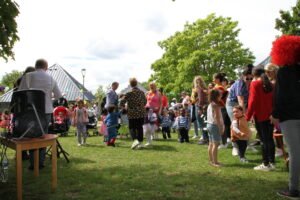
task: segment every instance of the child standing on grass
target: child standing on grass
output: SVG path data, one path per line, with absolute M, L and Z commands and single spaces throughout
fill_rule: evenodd
M 170 140 L 171 136 L 171 129 L 170 131 L 172 123 L 172 122 L 167 109 L 164 109 L 163 112 L 163 116 L 160 116 L 161 120 L 161 124 L 163 137 L 165 139 L 167 139 L 167 136 Z
M 216 89 L 212 89 L 209 95 L 209 103 L 210 103 L 207 109 L 207 126 L 209 137 L 209 144 L 208 148 L 209 160 L 212 166 L 219 167 L 222 165 L 218 162 L 218 147 L 221 141 L 221 135 L 223 134 L 224 130 L 224 125 L 221 110 L 222 106 L 221 101 L 221 93 Z
M 152 108 L 148 107 L 146 107 L 146 114 L 144 119 L 143 130 L 145 135 L 147 139 L 147 144 L 146 142 L 145 146 L 148 146 L 152 144 L 152 139 L 154 138 L 155 128 L 156 125 L 155 124 L 157 120 L 157 116 L 156 113 L 154 113 Z
M 107 128 L 108 138 L 107 142 L 107 146 L 110 146 L 115 147 L 115 142 L 117 135 L 117 130 L 118 124 L 119 126 L 118 120 L 120 116 L 119 112 L 115 112 L 115 106 L 113 105 L 109 105 L 107 109 L 108 110 L 108 114 L 104 122 L 106 124 Z
M 236 142 L 236 143 L 238 147 L 240 160 L 242 163 L 248 163 L 248 161 L 245 157 L 245 152 L 247 148 L 247 144 L 249 139 L 251 135 L 251 132 L 248 126 L 247 120 L 245 118 L 243 111 L 243 107 L 242 107 L 238 105 L 233 108 L 233 120 L 231 126 L 231 138 L 232 142 Z
M 74 109 L 73 124 L 76 127 L 77 131 L 76 130 L 77 134 L 78 146 L 85 145 L 86 143 L 87 133 L 86 126 L 88 122 L 88 114 L 86 108 L 85 109 L 83 100 L 79 100 L 77 104 L 79 105 Z
M 107 111 L 108 110 L 104 108 L 102 111 L 101 116 L 101 123 L 102 121 L 99 133 L 103 135 L 103 138 L 104 136 L 103 142 L 107 142 L 108 138 L 107 127 L 105 123 L 104 122 L 106 118 L 108 113 Z
M 178 126 L 178 130 L 180 135 L 180 139 L 179 142 L 181 143 L 185 142 L 189 143 L 189 135 L 188 137 L 189 123 L 190 125 L 189 119 L 190 119 L 188 115 L 187 117 L 186 111 L 183 107 L 181 110 L 180 108 L 180 114 L 177 119 Z

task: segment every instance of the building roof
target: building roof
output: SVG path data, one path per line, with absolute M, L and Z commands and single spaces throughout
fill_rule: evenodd
M 129 87 L 127 87 L 122 90 L 121 91 L 119 94 L 125 94 L 130 91 L 132 90 L 130 89 L 132 89 L 130 85 L 127 86 Z M 139 89 L 145 93 L 148 91 L 139 83 L 138 82 L 137 86 Z
M 89 91 L 80 83 L 64 69 L 58 64 L 54 64 L 53 66 L 49 67 L 47 72 L 52 76 L 57 83 L 59 88 L 62 93 L 65 93 L 65 98 L 69 101 L 76 101 L 77 97 L 82 98 L 83 96 L 82 91 L 84 91 L 84 99 L 90 101 L 94 100 L 95 96 Z M 13 90 L 10 90 L 4 94 L 0 97 L 0 102 L 10 102 Z
M 268 57 L 264 59 L 261 63 L 258 64 L 258 66 L 263 66 L 263 67 L 269 63 L 271 62 L 271 56 L 268 56 Z

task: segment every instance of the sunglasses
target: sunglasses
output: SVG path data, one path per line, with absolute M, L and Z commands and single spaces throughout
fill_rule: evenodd
M 246 78 L 247 81 L 252 80 L 254 79 L 252 78 Z

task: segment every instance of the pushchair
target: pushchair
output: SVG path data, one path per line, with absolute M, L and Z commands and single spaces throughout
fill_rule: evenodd
M 97 124 L 97 117 L 93 109 L 88 109 L 88 122 L 86 126 L 87 135 L 90 136 L 89 131 L 89 129 L 93 129 L 93 135 L 98 135 Z
M 69 125 L 69 112 L 67 108 L 63 106 L 59 106 L 55 108 L 53 112 L 53 125 L 52 123 L 53 132 L 62 134 L 60 135 L 62 136 L 66 136 L 68 135 Z

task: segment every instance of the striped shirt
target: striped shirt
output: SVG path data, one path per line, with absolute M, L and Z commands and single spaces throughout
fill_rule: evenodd
M 164 127 L 170 127 L 172 122 L 169 116 L 168 115 L 166 116 L 161 116 L 161 126 Z
M 179 116 L 178 119 L 178 128 L 184 128 L 188 129 L 189 125 L 189 118 L 185 116 Z

